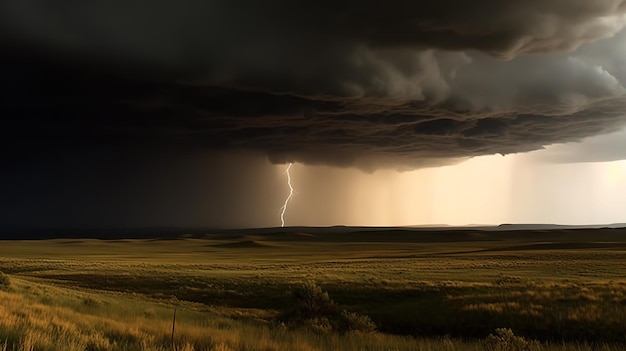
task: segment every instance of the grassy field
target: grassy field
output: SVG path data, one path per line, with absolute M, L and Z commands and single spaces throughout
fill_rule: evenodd
M 461 231 L 387 230 L 336 233 L 301 229 L 297 231 L 247 231 L 150 239 L 61 239 L 0 242 L 0 350 L 504 350 L 623 350 L 626 346 L 626 230 L 614 229 L 489 232 Z M 318 287 L 329 296 L 332 313 L 294 317 L 294 307 L 301 303 L 293 293 L 305 284 Z M 376 332 L 349 327 L 363 320 L 375 322 Z M 172 338 L 173 315 L 176 308 L 176 323 Z M 354 317 L 344 329 L 346 315 Z M 517 337 L 506 331 L 497 328 L 510 328 Z

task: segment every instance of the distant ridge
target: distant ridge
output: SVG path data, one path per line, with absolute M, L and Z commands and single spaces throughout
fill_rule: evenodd
M 496 227 L 500 230 L 538 230 L 561 229 L 579 229 L 612 228 L 622 228 L 626 227 L 626 224 L 615 223 L 617 224 L 595 225 L 569 225 L 547 224 L 501 224 Z
M 62 238 L 88 238 L 109 240 L 118 239 L 164 239 L 187 238 L 201 238 L 212 235 L 231 236 L 251 234 L 268 235 L 277 235 L 283 233 L 316 234 L 383 233 L 397 233 L 401 232 L 408 233 L 414 232 L 419 233 L 428 233 L 466 231 L 478 232 L 482 231 L 489 232 L 498 231 L 507 232 L 561 230 L 616 228 L 626 228 L 626 223 L 616 223 L 604 225 L 566 225 L 544 224 L 503 224 L 495 226 L 456 226 L 440 225 L 380 227 L 358 226 L 343 226 L 313 227 L 303 226 L 231 229 L 203 228 L 154 227 L 144 228 L 14 228 L 0 228 L 0 239 L 21 240 L 51 239 Z
M 186 236 L 199 236 L 216 231 L 216 229 L 208 228 L 189 228 L 167 227 L 149 227 L 145 228 L 4 228 L 0 229 L 0 239 L 23 240 L 69 238 L 117 239 L 159 239 L 176 238 Z

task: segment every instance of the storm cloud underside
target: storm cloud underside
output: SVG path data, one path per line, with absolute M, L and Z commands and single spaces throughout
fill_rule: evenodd
M 0 4 L 0 38 L 11 51 L 3 61 L 2 134 L 5 143 L 31 148 L 89 145 L 170 145 L 218 150 L 261 150 L 275 163 L 296 162 L 357 167 L 369 170 L 388 167 L 406 169 L 453 163 L 473 156 L 522 152 L 618 130 L 626 124 L 623 53 L 626 48 L 626 38 L 621 31 L 626 23 L 626 2 L 614 0 L 446 1 L 388 1 L 383 5 L 373 1 L 316 2 L 232 1 L 135 2 L 131 7 L 103 1 L 80 3 L 61 1 L 54 4 L 31 0 Z

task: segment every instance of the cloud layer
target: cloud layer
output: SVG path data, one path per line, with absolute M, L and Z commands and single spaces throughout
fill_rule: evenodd
M 1 64 L 4 75 L 2 108 L 5 139 L 23 145 L 131 144 L 190 145 L 218 150 L 247 149 L 265 152 L 273 162 L 295 161 L 375 169 L 380 167 L 411 168 L 444 164 L 483 154 L 523 152 L 617 130 L 624 124 L 624 74 L 621 58 L 626 39 L 620 32 L 626 23 L 626 2 L 615 0 L 439 1 L 388 1 L 383 5 L 375 1 L 316 2 L 250 1 L 151 1 L 123 5 L 108 1 L 82 3 L 27 0 L 0 4 L 0 38 L 13 55 Z

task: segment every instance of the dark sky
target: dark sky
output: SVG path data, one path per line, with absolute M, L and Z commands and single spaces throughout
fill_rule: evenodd
M 475 156 L 520 153 L 617 131 L 624 126 L 626 66 L 623 57 L 626 47 L 626 3 L 617 0 L 411 1 L 307 1 L 250 0 L 90 2 L 25 0 L 0 3 L 0 88 L 1 128 L 0 223 L 6 228 L 24 227 L 199 226 L 238 227 L 275 225 L 276 212 L 285 193 L 279 170 L 271 164 L 294 162 L 304 165 L 338 167 L 372 172 L 383 169 L 410 170 L 454 164 Z M 586 144 L 584 151 L 547 156 L 550 162 L 592 162 L 624 159 L 622 136 L 607 141 Z M 324 213 L 323 199 L 340 203 L 332 194 L 351 181 L 346 174 L 323 185 L 309 212 Z M 342 220 L 334 211 L 320 217 L 339 224 Z M 317 181 L 333 176 L 321 172 Z

